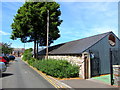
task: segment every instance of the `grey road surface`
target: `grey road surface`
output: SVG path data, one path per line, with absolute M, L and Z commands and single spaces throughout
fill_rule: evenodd
M 10 64 L 7 69 L 7 71 L 2 74 L 2 88 L 54 88 L 54 86 L 53 86 L 46 80 L 35 71 L 32 69 L 19 58 L 18 59 L 17 57 L 15 62 L 10 62 Z

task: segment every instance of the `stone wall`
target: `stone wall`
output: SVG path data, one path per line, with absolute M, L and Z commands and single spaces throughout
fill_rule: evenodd
M 113 71 L 114 81 L 114 85 L 120 86 L 120 65 L 113 65 Z
M 76 65 L 79 66 L 79 76 L 80 78 L 84 78 L 84 59 L 82 57 L 78 56 L 65 56 L 56 55 L 52 56 L 48 56 L 49 60 L 50 58 L 54 59 L 61 60 L 66 60 L 72 64 L 72 65 Z
M 79 66 L 81 65 L 84 60 L 80 57 L 76 56 L 61 56 L 55 55 L 57 56 L 48 56 L 48 58 L 51 58 L 61 60 L 66 60 L 72 64 Z

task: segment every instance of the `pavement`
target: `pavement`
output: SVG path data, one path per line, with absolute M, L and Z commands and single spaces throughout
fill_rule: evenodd
M 97 80 L 98 80 L 110 85 L 111 83 L 111 78 L 110 74 L 105 74 L 107 75 L 104 75 L 93 77 L 93 81 L 94 79 Z M 114 76 L 113 75 L 113 77 L 114 77 Z
M 10 62 L 10 64 L 7 69 L 7 71 L 2 74 L 2 78 L 1 77 L 0 79 L 2 79 L 2 87 L 3 89 L 6 88 L 52 88 L 52 89 L 56 88 L 45 79 L 41 76 L 34 70 L 31 68 L 26 64 L 19 58 L 18 59 L 17 57 L 15 62 Z
M 72 80 L 62 80 L 60 81 L 72 87 L 73 88 L 107 88 L 105 89 L 110 88 L 108 89 L 113 88 L 113 89 L 116 88 L 117 90 L 117 87 L 116 87 L 102 83 L 98 81 L 89 79 L 90 80 L 80 79 L 76 79 Z

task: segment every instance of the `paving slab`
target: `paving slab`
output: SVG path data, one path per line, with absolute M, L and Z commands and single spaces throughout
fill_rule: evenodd
M 118 89 L 118 87 L 116 87 L 102 83 L 95 81 L 91 80 L 79 79 L 76 79 L 72 80 L 59 80 L 62 82 L 68 85 L 73 88 L 107 88 L 105 89 L 109 88 L 107 89 L 113 88 L 114 89 Z

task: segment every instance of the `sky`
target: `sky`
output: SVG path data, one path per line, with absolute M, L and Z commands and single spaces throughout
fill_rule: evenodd
M 54 45 L 58 44 L 75 40 L 87 37 L 98 34 L 104 33 L 109 31 L 113 31 L 118 37 L 118 2 L 58 2 L 60 5 L 61 15 L 60 17 L 63 21 L 60 27 L 59 26 L 61 38 L 57 39 L 53 44 L 50 45 Z M 17 11 L 24 3 L 25 2 L 4 2 L 0 3 L 1 8 L 0 13 L 0 23 L 2 23 L 0 27 L 0 36 L 2 35 L 2 41 L 0 37 L 1 42 L 12 43 L 12 47 L 17 48 L 24 48 L 24 44 L 18 39 L 16 40 L 12 40 L 11 41 L 10 36 L 12 32 L 11 25 L 13 22 L 14 16 L 16 15 Z M 33 43 L 26 43 L 25 46 L 25 48 L 33 48 Z

